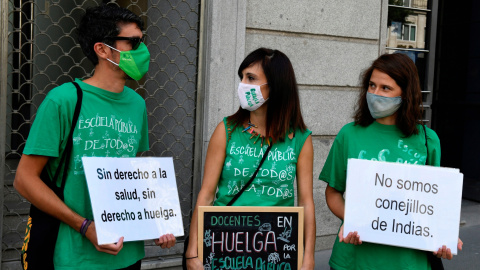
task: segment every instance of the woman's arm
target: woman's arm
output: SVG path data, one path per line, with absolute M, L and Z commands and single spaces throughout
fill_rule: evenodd
M 187 269 L 203 269 L 202 259 L 197 257 L 198 255 L 198 247 L 197 245 L 198 237 L 197 233 L 198 227 L 197 219 L 199 206 L 209 206 L 213 204 L 219 178 L 224 164 L 226 152 L 226 133 L 224 123 L 220 122 L 217 126 L 211 138 L 207 151 L 202 186 L 197 198 L 197 200 L 190 225 L 189 244 L 186 252 L 187 264 Z
M 342 193 L 328 185 L 327 186 L 325 190 L 325 196 L 327 204 L 332 213 L 336 216 L 343 221 L 344 219 L 345 202 Z
M 314 263 L 315 242 L 316 234 L 316 229 L 315 210 L 313 198 L 313 149 L 312 138 L 310 134 L 307 138 L 303 146 L 298 159 L 297 168 L 298 201 L 298 205 L 304 207 L 304 237 L 305 241 L 304 246 L 305 247 L 304 258 L 302 269 L 314 269 Z
M 342 193 L 328 185 L 325 190 L 325 195 L 327 204 L 332 213 L 336 216 L 343 221 L 344 219 L 345 205 L 345 201 Z M 345 239 L 343 236 L 343 223 L 338 233 L 339 241 L 356 245 L 362 244 L 360 237 L 357 232 L 349 232 Z

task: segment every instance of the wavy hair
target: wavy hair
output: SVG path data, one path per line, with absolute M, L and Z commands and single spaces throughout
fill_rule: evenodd
M 269 93 L 268 106 L 266 116 L 266 132 L 265 136 L 272 138 L 273 142 L 280 141 L 284 141 L 286 134 L 297 129 L 301 130 L 302 132 L 306 130 L 306 126 L 303 119 L 300 107 L 298 88 L 293 67 L 288 57 L 282 51 L 263 48 L 259 48 L 248 55 L 241 64 L 238 70 L 239 78 L 243 79 L 242 70 L 259 62 L 266 76 L 267 81 L 269 88 Z M 236 113 L 228 117 L 227 120 L 235 124 L 234 129 L 249 120 L 250 112 L 240 107 Z
M 375 69 L 384 73 L 392 78 L 402 90 L 402 103 L 396 114 L 396 125 L 406 137 L 420 133 L 416 124 L 423 124 L 422 120 L 423 110 L 421 89 L 417 69 L 413 61 L 407 55 L 399 53 L 387 54 L 382 55 L 373 62 L 371 66 L 362 73 L 361 80 L 361 88 L 359 92 L 354 118 L 355 125 L 367 126 L 376 121 L 371 115 L 367 105 L 366 96 L 369 86 L 370 79 L 373 71 Z
M 122 24 L 129 23 L 135 23 L 143 32 L 143 21 L 136 14 L 129 10 L 118 6 L 115 4 L 102 4 L 102 5 L 86 9 L 86 12 L 77 28 L 78 40 L 84 54 L 93 64 L 95 67 L 98 63 L 98 58 L 94 50 L 95 43 L 100 42 L 104 42 L 111 46 L 114 45 L 112 41 L 106 41 L 104 37 L 111 36 L 117 36 L 120 32 Z

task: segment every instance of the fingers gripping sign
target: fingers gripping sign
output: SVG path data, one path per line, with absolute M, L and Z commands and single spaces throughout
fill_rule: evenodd
M 85 235 L 98 251 L 106 253 L 113 255 L 117 255 L 123 247 L 124 239 L 123 235 L 116 243 L 110 244 L 98 245 L 95 226 L 95 223 L 92 221 L 91 225 L 90 225 L 85 234 Z M 172 234 L 166 234 L 159 237 L 159 239 L 154 239 L 155 244 L 163 248 L 170 248 L 174 246 L 176 242 L 176 237 Z
M 98 245 L 96 233 L 95 224 L 93 221 L 90 226 L 89 226 L 85 235 L 98 251 L 106 253 L 113 255 L 117 255 L 123 247 L 123 243 L 124 237 L 120 237 L 119 241 L 115 243 L 112 244 Z
M 353 232 L 349 232 L 346 237 L 343 237 L 343 233 L 344 229 L 343 225 L 342 225 L 339 232 L 338 236 L 339 238 L 339 242 L 343 242 L 348 244 L 361 245 L 362 243 L 361 239 L 360 241 L 360 236 L 357 231 Z
M 450 260 L 453 258 L 453 254 L 451 253 L 451 249 L 446 247 L 444 244 L 442 247 L 438 249 L 438 251 L 432 253 L 436 256 L 436 257 Z M 459 237 L 457 247 L 458 250 L 462 250 L 463 244 L 463 242 Z
M 176 239 L 174 235 L 172 234 L 167 234 L 160 236 L 159 239 L 155 239 L 154 241 L 156 245 L 161 247 L 162 248 L 170 248 L 174 246 L 176 242 Z

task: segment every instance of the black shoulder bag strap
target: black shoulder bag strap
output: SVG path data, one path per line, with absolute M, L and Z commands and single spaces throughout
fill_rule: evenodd
M 24 245 L 21 254 L 22 269 L 54 269 L 53 258 L 57 238 L 60 224 L 59 220 L 39 209 L 32 204 L 30 208 L 30 212 L 29 223 L 27 227 Z M 74 83 L 77 89 L 77 100 L 73 117 L 65 148 L 61 154 L 60 161 L 53 178 L 48 173 L 46 167 L 43 168 L 39 177 L 63 202 L 64 198 L 64 191 L 69 161 L 71 156 L 73 133 L 78 119 L 82 101 L 83 93 L 78 85 Z M 60 187 L 57 187 L 57 180 L 61 172 L 63 166 L 63 172 Z
M 63 173 L 60 188 L 56 187 L 56 183 L 52 183 L 54 188 L 50 187 L 63 202 L 64 198 L 64 193 L 63 193 L 65 186 L 67 174 L 68 166 L 70 161 L 73 142 L 73 133 L 78 120 L 81 108 L 83 96 L 83 92 L 77 82 L 71 82 L 75 85 L 77 93 L 77 101 L 68 138 L 67 143 L 54 176 L 53 178 L 54 180 L 58 179 L 63 164 Z
M 427 253 L 427 259 L 430 263 L 431 267 L 432 270 L 444 270 L 442 259 L 435 256 L 432 252 L 428 251 L 426 251 Z M 428 145 L 427 134 L 425 125 L 422 125 L 424 131 L 425 139 L 425 145 L 427 150 L 426 163 L 424 164 L 428 165 Z
M 243 187 L 234 197 L 227 205 L 227 206 L 231 206 L 240 196 L 248 187 L 253 181 L 255 178 L 260 168 L 267 157 L 270 150 L 273 144 L 274 143 L 270 144 L 263 156 L 256 170 L 248 182 Z

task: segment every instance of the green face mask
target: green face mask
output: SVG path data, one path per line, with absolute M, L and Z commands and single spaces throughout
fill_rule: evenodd
M 120 53 L 120 59 L 118 64 L 107 58 L 107 60 L 116 65 L 122 70 L 129 76 L 135 80 L 140 80 L 147 72 L 149 68 L 150 58 L 150 54 L 147 47 L 144 43 L 140 43 L 137 49 L 128 51 L 120 51 L 104 43 L 108 47 Z

